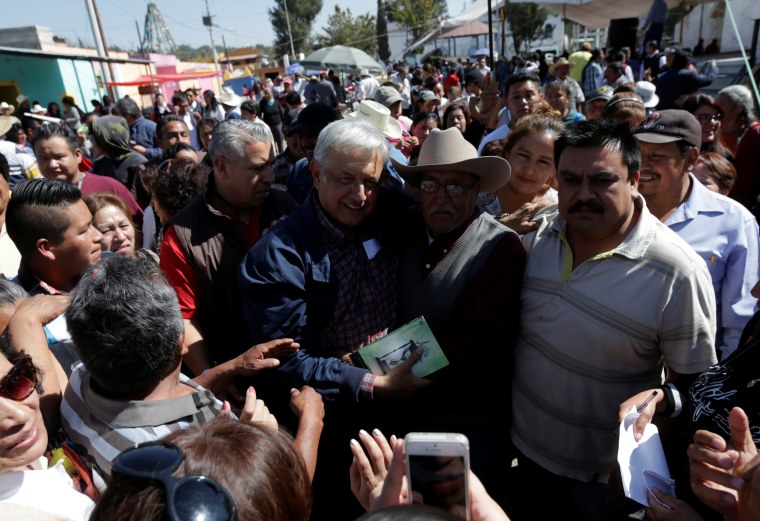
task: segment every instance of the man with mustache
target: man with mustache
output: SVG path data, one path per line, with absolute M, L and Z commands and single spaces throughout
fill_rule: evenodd
M 618 406 L 628 400 L 623 416 L 656 391 L 655 398 L 642 410 L 641 425 L 657 412 L 670 412 L 661 386 L 664 363 L 670 382 L 681 388 L 717 361 L 714 348 L 715 303 L 706 266 L 692 248 L 651 214 L 638 191 L 640 158 L 638 143 L 626 126 L 596 119 L 568 127 L 554 145 L 560 195 L 558 205 L 537 215 L 538 229 L 522 237 L 528 256 L 522 295 L 521 331 L 515 352 L 515 373 L 512 387 L 513 409 L 512 440 L 518 450 L 519 483 L 526 487 L 518 497 L 530 498 L 536 483 L 552 491 L 552 501 L 536 502 L 528 499 L 526 514 L 535 519 L 608 519 L 610 494 L 607 484 L 616 463 L 617 438 L 612 435 L 619 425 Z
M 756 219 L 744 206 L 729 198 L 708 190 L 691 172 L 699 156 L 702 134 L 701 126 L 695 116 L 684 110 L 662 110 L 651 115 L 634 133 L 641 146 L 642 164 L 639 189 L 652 213 L 688 243 L 702 258 L 709 270 L 716 299 L 717 323 L 716 346 L 720 347 L 720 359 L 725 358 L 737 348 L 744 327 L 754 313 L 756 301 L 751 294 L 752 288 L 760 276 L 760 263 L 758 240 L 759 231 Z
M 503 384 L 503 376 L 512 374 L 512 354 L 519 326 L 520 292 L 526 257 L 518 235 L 486 213 L 479 213 L 477 205 L 478 192 L 497 190 L 508 181 L 511 169 L 507 161 L 499 157 L 478 157 L 476 150 L 455 127 L 442 131 L 434 129 L 424 143 L 416 166 L 406 166 L 392 159 L 393 164 L 409 184 L 419 189 L 420 213 L 416 223 L 414 239 L 400 258 L 399 293 L 399 322 L 404 323 L 423 315 L 451 364 L 429 378 L 435 383 L 399 407 L 399 415 L 405 415 L 403 432 L 418 430 L 465 433 L 471 441 L 471 466 L 493 495 L 501 498 L 509 488 L 504 469 L 509 467 L 514 456 L 509 444 L 510 406 L 509 387 Z

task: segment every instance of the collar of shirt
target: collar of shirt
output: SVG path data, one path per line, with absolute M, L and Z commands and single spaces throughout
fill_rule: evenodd
M 322 234 L 327 248 L 335 248 L 342 247 L 357 243 L 360 239 L 360 232 L 345 232 L 338 227 L 326 213 L 322 207 L 318 199 L 317 194 L 313 194 L 314 207 L 318 222 L 323 232 Z
M 31 295 L 38 295 L 42 294 L 55 295 L 61 295 L 68 296 L 69 293 L 57 289 L 43 281 L 30 270 L 24 262 L 19 265 L 19 270 L 16 279 L 21 286 Z
M 719 215 L 725 213 L 724 209 L 720 205 L 715 194 L 706 188 L 693 174 L 689 173 L 689 177 L 691 185 L 689 193 L 687 197 L 676 209 L 667 220 L 665 224 L 669 226 L 694 219 L 699 214 L 710 214 Z
M 425 278 L 448 253 L 455 243 L 478 216 L 479 212 L 476 210 L 460 227 L 444 234 L 436 239 L 433 239 L 426 226 L 425 231 L 427 241 L 422 247 L 420 252 L 421 272 Z

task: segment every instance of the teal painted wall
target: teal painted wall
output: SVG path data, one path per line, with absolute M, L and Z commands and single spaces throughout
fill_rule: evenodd
M 21 93 L 29 97 L 31 101 L 38 100 L 45 108 L 51 100 L 60 103 L 62 95 L 66 93 L 73 96 L 80 108 L 86 112 L 93 111 L 90 99 L 100 99 L 105 92 L 99 92 L 97 80 L 90 61 L 0 55 L 0 81 L 15 81 Z M 8 103 L 16 104 L 15 99 L 7 99 Z
M 60 97 L 65 89 L 57 60 L 19 56 L 0 55 L 0 81 L 15 81 L 21 93 L 29 97 L 31 101 L 38 100 L 45 108 L 50 101 L 56 101 L 60 103 Z M 6 100 L 17 106 L 15 100 Z

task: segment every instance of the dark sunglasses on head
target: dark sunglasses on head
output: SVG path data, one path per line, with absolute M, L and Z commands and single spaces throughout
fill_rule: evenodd
M 140 444 L 121 453 L 115 460 L 112 467 L 112 473 L 130 478 L 156 481 L 162 484 L 165 490 L 167 510 L 171 521 L 236 521 L 237 513 L 233 499 L 225 488 L 215 480 L 204 476 L 188 476 L 177 478 L 171 475 L 179 466 L 184 457 L 181 449 L 172 443 L 164 441 L 154 441 Z
M 24 358 L 15 363 L 0 381 L 0 395 L 9 399 L 20 402 L 24 400 L 34 392 L 38 383 L 38 375 L 32 360 L 31 356 L 27 355 Z

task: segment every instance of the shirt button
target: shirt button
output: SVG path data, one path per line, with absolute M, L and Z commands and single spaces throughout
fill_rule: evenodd
M 430 264 L 426 264 L 425 267 L 426 269 L 430 269 Z
M 445 248 L 443 251 L 444 254 L 447 254 L 448 252 L 447 248 L 446 250 Z

